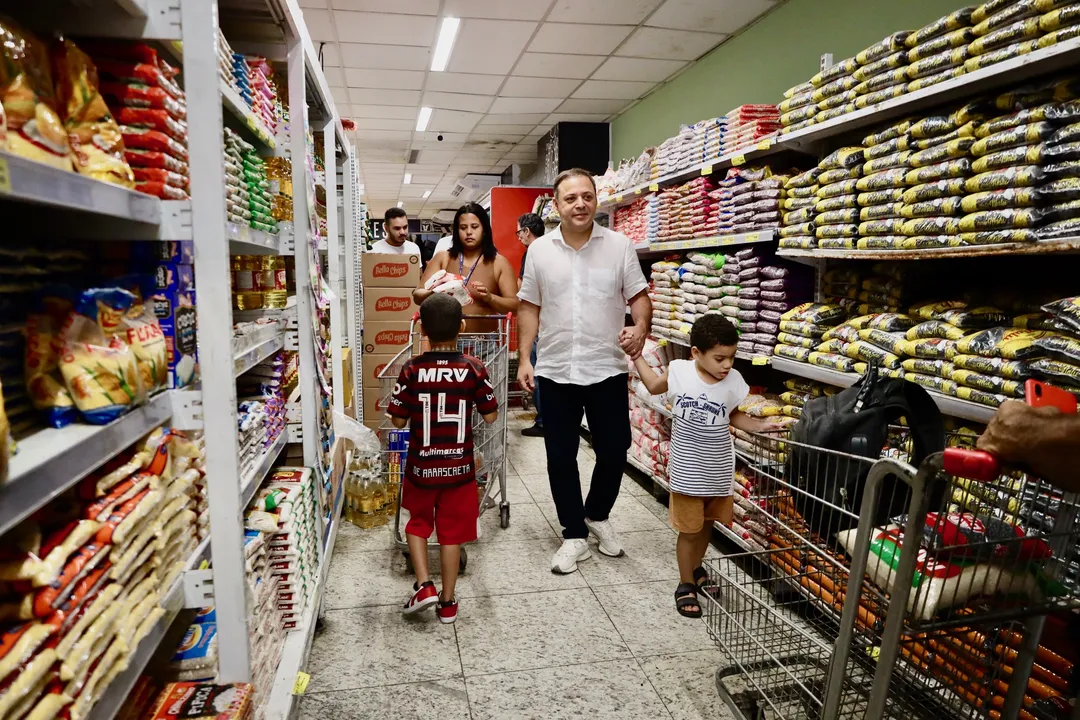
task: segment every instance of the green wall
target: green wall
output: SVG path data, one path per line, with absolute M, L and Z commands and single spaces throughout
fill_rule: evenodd
M 655 145 L 678 132 L 679 126 L 722 114 L 741 104 L 780 102 L 784 90 L 805 81 L 818 71 L 820 55 L 830 51 L 836 60 L 847 58 L 895 31 L 918 28 L 965 5 L 962 0 L 789 0 L 744 32 L 712 51 L 693 67 L 615 119 L 612 125 L 612 159 L 636 157 L 647 146 Z

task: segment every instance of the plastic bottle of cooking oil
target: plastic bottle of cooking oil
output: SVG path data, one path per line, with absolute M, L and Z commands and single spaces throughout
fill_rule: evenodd
M 345 484 L 344 491 L 345 495 L 342 513 L 345 520 L 353 524 L 357 524 L 358 502 L 358 476 L 352 472 L 346 475 L 344 482 Z
M 376 524 L 376 518 L 378 506 L 376 504 L 374 482 L 366 475 L 360 483 L 357 496 L 358 502 L 358 509 L 356 525 L 362 528 L 373 528 Z
M 387 505 L 387 499 L 386 486 L 384 481 L 381 477 L 373 481 L 373 501 L 375 521 L 374 526 L 381 526 L 387 524 L 388 520 L 386 511 Z

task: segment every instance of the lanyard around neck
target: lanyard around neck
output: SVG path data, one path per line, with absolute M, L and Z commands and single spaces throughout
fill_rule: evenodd
M 482 253 L 473 264 L 468 276 L 464 278 L 464 284 L 467 286 L 476 268 L 483 258 Z M 459 256 L 459 276 L 464 276 L 464 253 L 462 252 Z

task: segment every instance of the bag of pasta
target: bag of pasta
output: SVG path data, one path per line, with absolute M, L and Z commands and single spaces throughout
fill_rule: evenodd
M 90 58 L 68 39 L 60 38 L 55 41 L 52 50 L 52 59 L 59 110 L 71 145 L 76 172 L 132 189 L 135 183 L 133 172 L 125 159 L 125 148 L 119 126 L 113 118 L 98 89 L 98 74 Z
M 63 349 L 59 364 L 66 386 L 85 421 L 91 424 L 107 424 L 145 400 L 146 394 L 140 381 L 135 353 L 124 340 L 124 317 L 132 308 L 136 298 L 129 292 L 116 288 L 87 290 L 83 292 L 62 331 Z
M 74 306 L 72 290 L 65 286 L 48 286 L 42 290 L 27 318 L 25 338 L 24 374 L 28 393 L 35 408 L 43 412 L 46 423 L 52 427 L 61 428 L 73 422 L 77 416 L 73 400 L 65 385 L 59 369 L 59 360 L 63 347 L 60 333 Z
M 72 170 L 71 152 L 67 134 L 57 112 L 47 48 L 39 39 L 7 18 L 0 15 L 0 96 L 6 121 L 6 139 L 0 134 L 0 143 L 14 154 L 61 169 Z

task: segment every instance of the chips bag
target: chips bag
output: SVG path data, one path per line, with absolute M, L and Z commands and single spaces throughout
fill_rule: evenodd
M 140 382 L 135 353 L 123 339 L 126 335 L 124 324 L 125 315 L 130 311 L 136 299 L 130 292 L 117 288 L 88 290 L 83 292 L 62 331 L 63 349 L 59 364 L 67 388 L 84 419 L 90 424 L 107 424 L 145 400 L 146 393 Z

